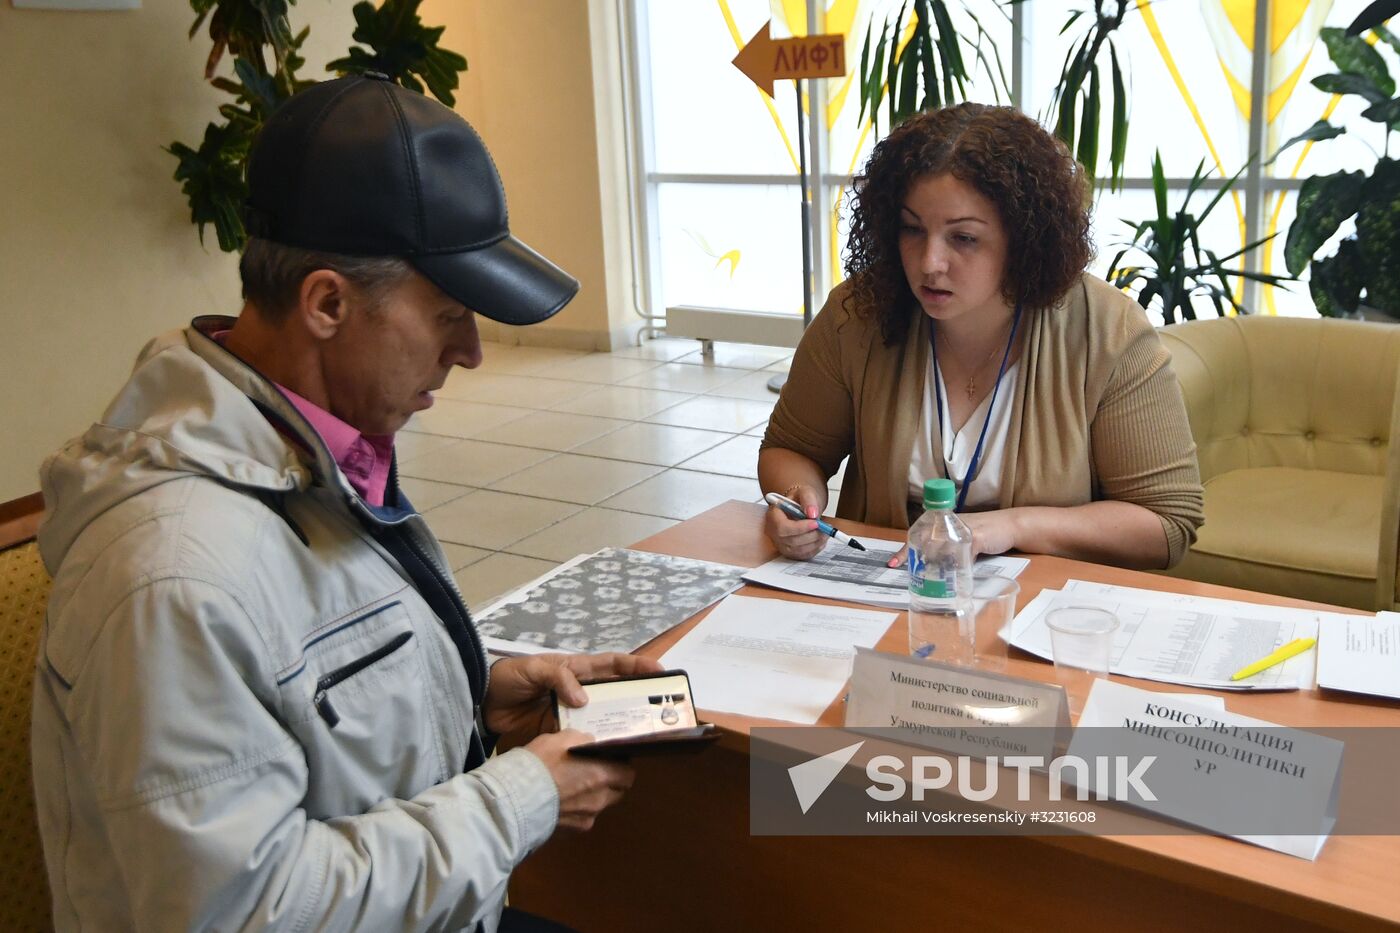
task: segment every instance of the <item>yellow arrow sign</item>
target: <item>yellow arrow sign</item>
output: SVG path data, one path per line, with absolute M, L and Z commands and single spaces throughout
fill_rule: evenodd
M 771 21 L 764 25 L 733 59 L 733 64 L 772 98 L 774 81 L 810 78 L 837 77 L 846 75 L 845 38 L 843 34 L 825 34 L 773 40 L 770 36 Z

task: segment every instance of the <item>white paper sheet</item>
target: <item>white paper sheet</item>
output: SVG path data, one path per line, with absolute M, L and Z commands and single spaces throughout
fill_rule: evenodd
M 1317 668 L 1317 683 L 1321 687 L 1400 699 L 1400 613 L 1382 612 L 1373 617 L 1361 616 L 1346 616 L 1339 620 L 1330 620 L 1320 627 Z
M 872 647 L 897 619 L 897 613 L 853 609 L 792 601 L 728 595 L 660 660 L 664 668 L 687 671 L 696 703 L 700 708 L 812 725 L 839 694 L 848 678 L 855 647 Z
M 860 537 L 859 541 L 868 549 L 863 552 L 831 539 L 812 560 L 800 561 L 779 557 L 744 574 L 744 581 L 802 594 L 897 609 L 907 609 L 909 576 L 905 564 L 890 569 L 887 565 L 890 558 L 904 546 L 906 542 Z M 973 571 L 980 573 L 992 573 L 1015 579 L 1030 562 L 1025 558 L 995 556 L 978 558 Z
M 1070 580 L 1062 591 L 1044 590 L 1021 611 L 1012 626 L 1011 644 L 1047 660 L 1054 658 L 1044 616 L 1051 609 L 1069 605 L 1087 605 L 1109 609 L 1120 619 L 1109 667 L 1112 673 L 1178 684 L 1228 690 L 1289 690 L 1312 686 L 1316 651 L 1309 651 L 1243 681 L 1230 681 L 1231 674 L 1297 638 L 1317 637 L 1320 620 L 1346 619 L 1342 614 L 1278 607 Z

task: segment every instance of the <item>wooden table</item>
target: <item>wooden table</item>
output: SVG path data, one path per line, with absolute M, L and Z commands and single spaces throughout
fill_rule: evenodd
M 999 837 L 752 837 L 748 827 L 748 734 L 754 725 L 790 725 L 716 712 L 702 716 L 723 726 L 725 738 L 701 755 L 637 759 L 638 781 L 623 802 L 603 815 L 588 835 L 558 834 L 518 869 L 511 885 L 511 904 L 568 923 L 580 931 L 799 930 L 1045 929 L 1190 930 L 1400 930 L 1400 836 L 1333 836 L 1315 863 L 1210 835 Z M 762 506 L 731 501 L 637 544 L 639 549 L 755 567 L 777 556 L 762 532 Z M 1315 691 L 1227 695 L 1230 711 L 1296 727 L 1400 726 L 1400 701 Z M 1070 578 L 1277 605 L 1332 608 L 1290 599 L 1058 558 L 1035 556 L 1020 578 L 1022 606 L 1044 588 L 1057 588 Z M 1051 665 L 1012 654 L 1008 675 L 1053 681 Z M 639 653 L 658 658 L 697 623 L 699 616 L 649 643 Z M 884 651 L 907 652 L 907 632 L 902 617 L 877 646 Z M 899 534 L 849 522 L 836 522 L 847 532 L 896 539 Z M 1114 677 L 1155 691 L 1186 692 L 1186 687 Z M 819 725 L 842 725 L 838 701 L 824 713 Z M 763 596 L 801 600 L 810 598 L 763 589 Z

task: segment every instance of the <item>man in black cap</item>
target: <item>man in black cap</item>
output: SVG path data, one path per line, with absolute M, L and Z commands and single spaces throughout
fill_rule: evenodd
M 511 324 L 532 324 L 555 314 L 577 292 L 577 282 L 509 234 L 500 180 L 477 134 L 451 110 L 383 79 L 358 77 L 325 82 L 294 96 L 269 120 L 250 157 L 249 245 L 241 262 L 246 304 L 237 320 L 209 316 L 151 343 L 101 421 L 45 462 L 42 478 L 48 514 L 39 543 L 55 582 L 38 661 L 33 732 L 36 791 L 58 929 L 497 929 L 510 870 L 559 826 L 584 829 L 631 784 L 628 767 L 568 755 L 586 735 L 547 731 L 551 690 L 573 706 L 585 701 L 578 679 L 656 670 L 656 663 L 621 654 L 488 660 L 439 545 L 396 484 L 392 435 L 431 401 L 453 366 L 476 367 L 482 359 L 474 312 Z

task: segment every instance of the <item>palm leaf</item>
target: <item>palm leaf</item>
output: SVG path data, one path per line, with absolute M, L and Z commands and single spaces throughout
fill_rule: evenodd
M 870 77 L 869 64 L 874 33 L 873 21 L 868 24 L 862 49 L 857 75 L 859 79 L 858 90 L 859 109 L 857 119 L 857 126 L 863 121 L 869 101 L 869 91 Z
M 1089 89 L 1084 106 L 1077 158 L 1093 177 L 1097 164 L 1099 133 L 1099 120 L 1101 104 L 1100 93 L 1099 72 L 1096 64 L 1091 64 Z
M 1113 190 L 1118 190 L 1123 178 L 1128 128 L 1127 111 L 1127 95 L 1125 89 L 1125 84 L 1114 45 L 1111 39 L 1109 42 L 1113 91 L 1113 105 L 1110 160 L 1110 183 Z
M 1165 177 L 1159 150 L 1154 155 L 1152 170 L 1152 184 L 1158 216 L 1163 217 L 1167 216 L 1166 187 Z
M 1124 243 L 1110 265 L 1110 277 L 1118 287 L 1131 287 L 1141 282 L 1136 299 L 1144 309 L 1159 301 L 1164 323 L 1196 319 L 1192 297 L 1208 299 L 1219 314 L 1224 313 L 1224 302 L 1239 313 L 1249 313 L 1236 299 L 1229 283 L 1232 278 L 1279 286 L 1294 277 L 1229 268 L 1225 264 L 1241 259 L 1269 242 L 1273 237 L 1261 238 L 1223 257 L 1201 245 L 1201 228 L 1211 212 L 1236 183 L 1243 169 L 1223 181 L 1219 189 L 1198 215 L 1189 210 L 1190 199 L 1210 178 L 1203 161 L 1198 164 L 1176 210 L 1170 210 L 1164 169 L 1160 152 L 1154 154 L 1152 178 L 1156 217 L 1141 221 L 1121 220 L 1133 233 L 1132 240 Z M 1125 259 L 1134 253 L 1146 258 L 1129 273 L 1123 272 Z
M 1202 220 L 1207 216 L 1231 189 L 1240 176 L 1245 171 L 1245 167 L 1241 167 L 1235 174 L 1225 181 L 1223 185 L 1219 188 L 1214 196 L 1200 216 Z
M 1077 103 L 1083 81 L 1084 59 L 1087 43 L 1087 38 L 1075 52 L 1069 69 L 1061 82 L 1058 119 L 1055 128 L 1055 134 L 1065 142 L 1073 153 L 1075 146 L 1075 128 Z
M 943 0 L 928 0 L 938 29 L 937 44 L 943 68 L 943 83 L 944 99 L 951 103 L 954 99 L 954 84 L 956 81 L 959 96 L 965 96 L 966 90 L 964 80 L 966 71 L 960 50 L 960 36 L 956 30 Z
M 918 48 L 912 41 L 906 48 L 900 66 L 900 92 L 897 109 L 891 125 L 901 122 L 916 111 L 918 84 L 918 76 L 920 65 L 919 54 L 910 54 L 911 48 Z
M 964 11 L 977 29 L 977 40 L 974 45 L 974 55 L 975 59 L 984 72 L 991 76 L 994 100 L 1001 102 L 1003 90 L 1008 101 L 1012 96 L 997 42 L 992 37 L 983 27 L 978 17 L 970 9 Z M 984 39 L 991 50 L 995 63 L 990 61 L 982 50 Z M 1000 91 L 997 83 L 1000 79 Z

